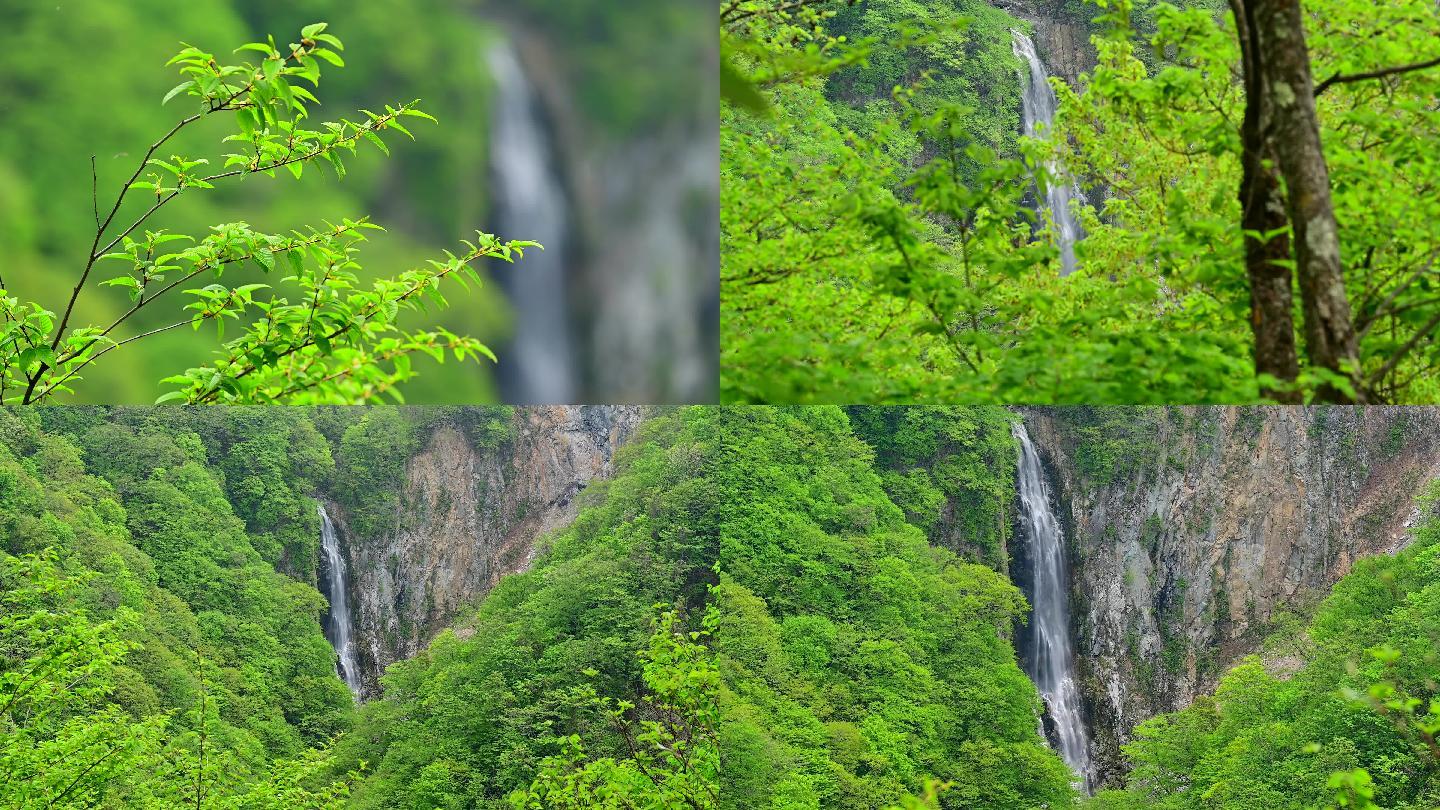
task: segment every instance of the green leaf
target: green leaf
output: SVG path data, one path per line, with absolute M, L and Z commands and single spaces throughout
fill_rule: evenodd
M 194 81 L 186 81 L 177 85 L 168 92 L 167 92 L 162 101 L 162 107 L 175 97 L 186 90 L 194 86 Z
M 389 156 L 390 153 L 388 148 L 380 137 L 370 130 L 365 130 L 363 134 L 365 138 L 376 145 L 385 155 Z
M 311 52 L 315 56 L 324 59 L 328 62 L 337 67 L 344 67 L 344 61 L 339 55 L 332 51 L 322 48 L 318 48 Z
M 402 132 L 413 140 L 415 140 L 413 134 L 396 120 L 390 120 L 387 125 Z

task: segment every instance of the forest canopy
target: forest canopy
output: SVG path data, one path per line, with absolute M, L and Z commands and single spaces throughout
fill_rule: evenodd
M 728 90 L 722 112 L 722 398 L 731 402 L 1051 402 L 1055 403 L 1430 402 L 1437 396 L 1436 211 L 1440 117 L 1432 102 L 1440 85 L 1439 21 L 1429 0 L 1373 5 L 1336 0 L 1297 3 L 1108 1 L 1054 4 L 887 0 L 793 4 L 753 0 L 719 4 Z M 1093 59 L 1072 83 L 1054 75 L 1038 87 L 1021 45 L 1032 40 L 1062 49 L 1038 57 L 1053 64 Z M 1075 272 L 1064 264 L 1074 235 Z M 1031 119 L 1052 105 L 1053 119 Z

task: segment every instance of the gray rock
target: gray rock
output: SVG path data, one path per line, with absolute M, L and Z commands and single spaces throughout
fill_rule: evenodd
M 578 508 L 575 497 L 593 481 L 613 473 L 615 450 L 634 434 L 645 413 L 640 406 L 544 406 L 515 409 L 513 438 L 497 449 L 476 448 L 456 427 L 436 427 L 419 453 L 407 461 L 396 528 L 376 537 L 355 536 L 343 507 L 333 503 L 326 506 L 345 538 L 354 595 L 355 640 L 364 696 L 378 694 L 378 676 L 389 663 L 413 656 L 465 608 L 476 603 L 504 574 L 526 570 L 534 559 L 542 537 L 572 521 Z

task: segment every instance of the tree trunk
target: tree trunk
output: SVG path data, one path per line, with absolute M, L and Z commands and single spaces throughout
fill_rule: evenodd
M 1291 384 L 1299 376 L 1293 317 L 1293 280 L 1287 211 L 1268 138 L 1270 123 L 1263 74 L 1255 65 L 1260 51 L 1251 12 L 1241 0 L 1231 0 L 1242 51 L 1247 103 L 1241 132 L 1243 176 L 1239 195 L 1245 239 L 1247 276 L 1249 282 L 1255 370 L 1257 375 L 1269 375 Z M 1300 391 L 1262 387 L 1261 395 L 1280 402 L 1299 402 Z
M 1354 397 L 1328 384 L 1317 389 L 1316 400 L 1330 402 L 1354 402 L 1363 398 L 1359 376 L 1358 350 L 1340 258 L 1337 226 L 1332 205 L 1327 165 L 1322 148 L 1299 0 L 1247 0 L 1255 60 L 1262 80 L 1265 111 L 1271 125 L 1268 139 L 1288 190 L 1288 212 L 1293 228 L 1297 275 L 1303 304 L 1307 359 L 1313 367 L 1328 369 L 1351 380 Z

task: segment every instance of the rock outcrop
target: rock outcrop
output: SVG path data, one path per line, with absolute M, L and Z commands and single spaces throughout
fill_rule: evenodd
M 645 412 L 639 406 L 546 406 L 514 409 L 512 437 L 497 449 L 476 448 L 459 429 L 444 424 L 434 429 L 420 451 L 406 462 L 396 529 L 378 537 L 355 536 L 341 505 L 328 507 L 342 532 L 350 565 L 355 631 L 363 696 L 376 694 L 378 676 L 388 664 L 415 654 L 465 607 L 478 601 L 502 575 L 526 569 L 535 555 L 538 539 L 575 518 L 576 496 L 592 482 L 612 474 L 616 449 L 634 434 Z
M 1305 612 L 1362 556 L 1399 550 L 1407 541 L 1417 493 L 1440 471 L 1440 411 L 1429 409 L 1312 407 L 1308 408 L 1159 408 L 1136 412 L 1146 444 L 1132 465 L 1103 476 L 1087 475 L 1080 457 L 1100 437 L 1083 435 L 1088 416 L 1084 409 L 1026 409 L 1024 421 L 1047 466 L 1066 531 L 1072 573 L 1071 595 L 1080 676 L 1101 780 L 1113 780 L 1121 771 L 1120 747 L 1136 724 L 1155 714 L 1180 708 L 1212 687 L 1230 664 L 1255 650 L 1287 612 Z
M 1098 56 L 1094 45 L 1090 42 L 1091 28 L 1087 21 L 1093 9 L 1081 14 L 1066 10 L 1064 0 L 994 0 L 994 5 L 1015 17 L 1031 23 L 1037 52 L 1044 63 L 1050 75 L 1060 77 L 1073 87 L 1078 86 L 1080 75 L 1090 70 L 1097 64 Z

